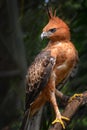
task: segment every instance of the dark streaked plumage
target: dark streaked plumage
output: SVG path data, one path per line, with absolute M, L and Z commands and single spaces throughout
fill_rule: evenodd
M 28 71 L 26 78 L 26 107 L 25 109 L 29 108 L 29 105 L 33 102 L 40 92 L 46 85 L 48 81 L 53 67 L 55 63 L 55 58 L 52 57 L 50 51 L 43 51 L 39 54 L 38 54 L 34 61 L 29 68 Z

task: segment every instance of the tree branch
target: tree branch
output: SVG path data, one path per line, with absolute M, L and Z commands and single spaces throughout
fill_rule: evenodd
M 63 111 L 62 115 L 69 118 L 71 121 L 72 118 L 79 108 L 81 106 L 85 104 L 87 104 L 87 91 L 84 92 L 82 97 L 77 97 L 73 100 L 66 105 L 68 106 L 66 106 L 64 111 Z M 55 124 L 51 126 L 50 126 L 49 130 L 63 130 L 63 129 L 60 123 L 57 123 Z M 70 123 L 69 122 L 64 121 L 65 126 L 66 126 Z
M 15 76 L 20 75 L 20 71 L 18 70 L 11 70 L 9 71 L 0 71 L 0 78 L 7 77 L 11 77 Z

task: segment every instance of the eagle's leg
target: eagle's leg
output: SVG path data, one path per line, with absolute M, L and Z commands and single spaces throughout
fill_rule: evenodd
M 55 92 L 56 96 L 65 102 L 67 102 L 69 100 L 69 96 L 63 94 L 63 93 L 56 89 Z
M 52 93 L 50 101 L 52 104 L 56 115 L 56 119 L 51 123 L 54 124 L 58 122 L 62 125 L 63 129 L 65 129 L 65 125 L 64 124 L 63 119 L 69 121 L 69 118 L 65 117 L 61 115 L 59 110 L 58 107 L 55 95 L 55 93 Z
M 77 97 L 82 97 L 84 95 L 82 94 L 76 94 L 78 93 L 75 94 L 71 97 L 69 97 L 71 98 L 67 101 L 70 102 L 76 98 Z
M 31 117 L 35 114 L 37 113 L 35 112 L 38 112 L 40 108 L 44 105 L 46 101 L 43 97 L 42 93 L 37 97 L 39 98 L 35 98 L 37 99 L 31 104 L 30 109 L 30 117 Z

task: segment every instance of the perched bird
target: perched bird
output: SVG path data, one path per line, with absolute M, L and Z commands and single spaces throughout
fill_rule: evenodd
M 29 116 L 31 117 L 48 101 L 51 103 L 54 109 L 55 115 L 55 120 L 51 123 L 53 124 L 57 122 L 60 122 L 63 128 L 65 128 L 63 121 L 64 120 L 70 120 L 66 117 L 62 116 L 59 110 L 56 99 L 56 95 L 60 97 L 61 97 L 62 93 L 60 95 L 59 88 L 60 84 L 65 83 L 70 76 L 72 76 L 72 73 L 76 67 L 78 62 L 78 53 L 73 44 L 70 40 L 70 31 L 68 25 L 62 20 L 56 16 L 56 12 L 53 14 L 51 9 L 48 10 L 49 21 L 47 25 L 43 28 L 43 32 L 41 34 L 41 38 L 48 38 L 49 40 L 49 42 L 45 48 L 38 54 L 33 62 L 29 68 L 27 72 L 26 79 L 26 111 L 29 110 Z

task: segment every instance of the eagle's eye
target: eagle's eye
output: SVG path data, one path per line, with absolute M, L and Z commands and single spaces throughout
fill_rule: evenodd
M 54 33 L 56 30 L 56 28 L 53 28 L 49 30 L 50 32 Z

